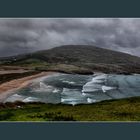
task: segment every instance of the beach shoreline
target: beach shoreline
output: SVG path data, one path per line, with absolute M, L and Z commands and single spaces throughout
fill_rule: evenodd
M 17 90 L 18 90 L 27 86 L 35 80 L 35 79 L 40 78 L 44 76 L 48 76 L 57 72 L 53 72 L 49 71 L 50 72 L 42 72 L 38 74 L 30 75 L 32 76 L 27 76 L 22 78 L 16 79 L 6 82 L 4 82 L 4 83 L 0 85 L 0 102 L 2 102 L 9 96 L 14 92 Z

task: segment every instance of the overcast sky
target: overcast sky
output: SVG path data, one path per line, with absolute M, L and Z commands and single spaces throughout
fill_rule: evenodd
M 122 19 L 116 18 L 112 19 L 106 18 L 61 18 L 54 19 L 56 18 L 52 18 L 30 19 L 32 18 L 24 19 L 2 19 L 1 17 L 0 22 L 0 57 L 19 54 L 22 53 L 27 53 L 33 51 L 44 49 L 47 49 L 58 46 L 63 45 L 92 45 L 109 49 L 111 49 L 128 53 L 135 55 L 140 56 L 140 19 L 132 18 L 126 19 L 128 18 L 120 18 Z

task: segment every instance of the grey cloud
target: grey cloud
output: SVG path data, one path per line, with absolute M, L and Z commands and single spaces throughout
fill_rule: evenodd
M 0 57 L 18 54 L 31 52 L 44 49 L 48 49 L 54 47 L 62 45 L 70 45 L 68 44 L 77 45 L 81 44 L 88 45 L 93 45 L 105 48 L 124 52 L 139 56 L 140 56 L 140 30 L 139 32 L 140 26 L 140 19 L 130 18 L 131 19 L 121 18 L 77 18 L 45 18 L 47 19 L 41 18 L 29 18 L 25 19 L 0 19 Z

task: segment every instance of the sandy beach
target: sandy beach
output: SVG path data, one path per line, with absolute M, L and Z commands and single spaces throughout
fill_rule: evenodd
M 2 102 L 13 92 L 28 85 L 29 84 L 35 79 L 41 77 L 49 75 L 55 73 L 53 72 L 41 72 L 41 73 L 30 76 L 29 76 L 22 78 L 9 81 L 4 83 L 0 85 L 0 102 Z

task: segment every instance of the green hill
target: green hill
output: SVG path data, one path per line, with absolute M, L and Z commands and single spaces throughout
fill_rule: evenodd
M 47 50 L 40 51 L 33 53 L 4 58 L 1 61 L 1 63 L 9 65 L 13 65 L 24 66 L 41 70 L 52 70 L 69 72 L 82 73 L 91 73 L 95 71 L 99 71 L 107 73 L 123 73 L 127 74 L 132 73 L 140 73 L 140 58 L 138 57 L 123 53 L 110 50 L 92 46 L 84 45 L 66 45 Z

